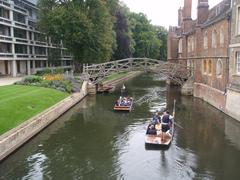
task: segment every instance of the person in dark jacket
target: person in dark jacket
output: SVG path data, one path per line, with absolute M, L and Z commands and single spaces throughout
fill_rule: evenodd
M 173 118 L 169 113 L 169 111 L 164 111 L 164 112 L 161 118 L 162 131 L 165 133 L 169 130 L 172 125 L 172 118 Z

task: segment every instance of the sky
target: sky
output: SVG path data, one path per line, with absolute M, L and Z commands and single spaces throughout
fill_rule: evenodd
M 160 25 L 165 27 L 168 29 L 169 26 L 175 26 L 177 25 L 178 15 L 178 10 L 180 6 L 183 7 L 183 1 L 185 0 L 120 0 L 122 1 L 129 7 L 131 11 L 136 12 L 141 12 L 147 15 L 148 19 L 150 19 L 153 25 Z M 192 0 L 193 3 L 192 8 L 192 19 L 196 19 L 197 0 Z M 209 4 L 210 8 L 222 1 L 223 0 L 209 0 Z

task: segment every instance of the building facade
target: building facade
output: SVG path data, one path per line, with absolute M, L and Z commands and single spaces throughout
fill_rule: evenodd
M 198 0 L 197 15 L 197 19 L 193 20 L 191 16 L 192 0 L 184 0 L 184 7 L 179 9 L 178 14 L 178 26 L 174 27 L 170 27 L 168 37 L 168 60 L 177 63 L 182 63 L 193 68 L 192 74 L 193 90 L 193 95 L 206 101 L 217 108 L 225 112 L 226 96 L 228 82 L 229 52 L 230 29 L 231 21 L 231 0 L 224 0 L 209 10 L 208 0 Z
M 236 119 L 240 121 L 240 69 L 240 0 L 233 0 L 232 3 L 232 12 L 231 31 L 230 44 L 229 48 L 230 52 L 229 71 L 229 85 L 227 88 L 226 110 L 227 113 Z
M 67 49 L 63 47 L 63 43 L 61 41 L 52 39 L 48 37 L 37 29 L 36 22 L 37 24 L 37 13 L 36 0 L 0 0 L 0 75 L 9 75 L 14 77 L 20 75 L 26 74 L 28 75 L 33 74 L 46 68 L 55 68 L 60 67 L 66 69 L 72 69 L 72 58 Z M 50 62 L 49 57 L 55 55 L 59 56 L 58 60 L 53 61 L 52 59 Z

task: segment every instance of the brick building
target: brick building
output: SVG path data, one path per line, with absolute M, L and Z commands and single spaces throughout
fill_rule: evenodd
M 226 110 L 227 113 L 231 116 L 240 121 L 240 69 L 240 0 L 233 0 L 232 5 L 233 3 L 232 10 L 231 30 L 230 43 L 229 50 L 230 54 L 229 67 L 229 85 L 227 89 Z
M 184 7 L 178 10 L 178 26 L 169 28 L 168 39 L 168 61 L 172 62 L 185 64 L 193 68 L 193 95 L 203 99 L 217 108 L 225 112 L 226 96 L 226 91 L 228 82 L 229 52 L 230 27 L 231 23 L 230 21 L 231 13 L 231 0 L 224 0 L 209 10 L 208 0 L 198 0 L 197 15 L 197 19 L 193 20 L 191 14 L 192 0 L 184 0 Z

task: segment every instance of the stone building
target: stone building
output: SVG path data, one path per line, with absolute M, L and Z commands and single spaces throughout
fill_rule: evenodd
M 58 40 L 54 40 L 45 36 L 43 33 L 38 30 L 36 25 L 37 21 L 37 8 L 36 6 L 37 0 L 0 0 L 0 75 L 8 75 L 15 76 L 25 74 L 32 74 L 42 70 L 46 68 L 53 68 L 60 67 L 66 69 L 72 69 L 72 57 L 63 46 L 62 42 Z M 48 62 L 49 55 L 59 53 L 60 60 Z
M 240 121 L 240 0 L 233 0 L 232 3 L 232 15 L 231 26 L 230 43 L 229 50 L 230 54 L 229 69 L 229 85 L 227 88 L 226 108 L 226 112 L 231 116 Z
M 217 108 L 225 112 L 226 96 L 226 92 L 228 81 L 229 53 L 229 49 L 231 10 L 231 0 L 224 0 L 209 10 L 208 0 L 198 0 L 197 13 L 197 19 L 193 20 L 191 14 L 192 0 L 184 0 L 184 7 L 179 9 L 178 14 L 178 26 L 169 28 L 168 41 L 168 61 L 185 64 L 193 68 L 193 75 L 192 80 L 193 96 L 201 98 Z

